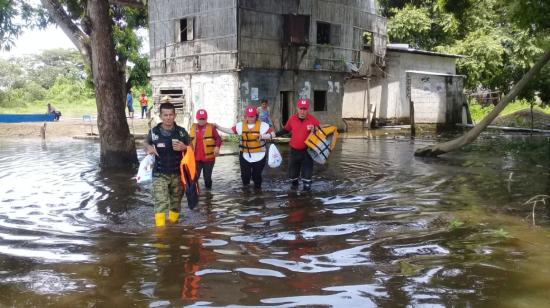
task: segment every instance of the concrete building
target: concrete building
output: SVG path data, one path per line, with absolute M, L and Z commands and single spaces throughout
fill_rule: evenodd
M 200 108 L 207 109 L 210 121 L 227 127 L 242 118 L 243 109 L 248 105 L 258 105 L 262 98 L 268 99 L 275 124 L 278 128 L 294 111 L 297 98 L 310 98 L 312 103 L 311 112 L 324 123 L 332 123 L 342 127 L 342 104 L 344 93 L 344 84 L 349 72 L 362 70 L 384 62 L 387 42 L 385 18 L 378 15 L 374 0 L 164 0 L 160 1 L 149 1 L 151 74 L 154 100 L 168 94 L 181 105 L 182 117 L 178 121 L 186 127 L 191 122 L 195 111 Z M 366 41 L 369 49 L 363 49 Z
M 374 118 L 379 125 L 422 123 L 437 124 L 451 124 L 463 122 L 463 118 L 467 118 L 467 109 L 463 111 L 465 102 L 463 94 L 463 76 L 456 75 L 456 59 L 462 56 L 425 51 L 414 49 L 405 44 L 388 44 L 387 51 L 386 65 L 382 74 L 366 74 L 359 78 L 351 79 L 346 83 L 345 90 L 342 116 L 347 124 L 356 128 L 371 125 Z

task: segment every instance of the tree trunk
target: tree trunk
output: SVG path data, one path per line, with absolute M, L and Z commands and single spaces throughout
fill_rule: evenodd
M 419 149 L 415 152 L 415 156 L 426 156 L 435 157 L 445 153 L 457 150 L 468 144 L 472 143 L 480 134 L 500 113 L 506 106 L 512 100 L 522 91 L 525 86 L 544 66 L 550 59 L 550 49 L 548 49 L 538 61 L 522 78 L 510 91 L 499 104 L 498 103 L 491 112 L 469 131 L 460 137 L 450 141 Z
M 120 167 L 132 165 L 137 163 L 137 158 L 134 139 L 129 130 L 125 115 L 125 98 L 121 90 L 123 86 L 116 61 L 115 49 L 112 37 L 112 20 L 109 14 L 109 0 L 94 0 L 87 2 L 87 10 L 92 30 L 90 36 L 92 56 L 92 71 L 95 88 L 96 100 L 98 115 L 98 127 L 100 138 L 101 150 L 100 163 L 102 167 Z

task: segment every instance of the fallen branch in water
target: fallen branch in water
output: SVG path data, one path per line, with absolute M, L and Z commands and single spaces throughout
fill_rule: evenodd
M 531 212 L 533 226 L 535 226 L 535 215 L 536 207 L 538 203 L 543 203 L 544 205 L 548 204 L 546 202 L 547 199 L 550 199 L 550 196 L 548 195 L 536 195 L 525 202 L 524 205 L 528 205 L 532 204 L 532 214 Z

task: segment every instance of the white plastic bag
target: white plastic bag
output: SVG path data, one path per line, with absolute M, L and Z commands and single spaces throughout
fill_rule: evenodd
M 141 162 L 139 166 L 138 172 L 135 178 L 138 184 L 144 184 L 148 183 L 152 181 L 154 164 L 155 164 L 155 159 L 154 155 L 146 155 L 142 161 Z
M 271 144 L 269 148 L 268 155 L 268 163 L 269 167 L 274 168 L 276 168 L 280 166 L 282 162 L 282 157 L 275 144 Z

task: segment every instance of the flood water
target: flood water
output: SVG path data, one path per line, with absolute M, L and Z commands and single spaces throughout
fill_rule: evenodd
M 496 137 L 439 159 L 414 158 L 413 151 L 430 142 L 398 139 L 341 140 L 327 166 L 315 165 L 313 192 L 307 193 L 289 191 L 284 161 L 282 168 L 265 170 L 263 189 L 261 193 L 241 188 L 237 155 L 225 155 L 216 160 L 213 191 L 202 193 L 200 208 L 191 211 L 185 208 L 183 221 L 162 231 L 155 231 L 150 187 L 138 187 L 131 178 L 135 171 L 103 172 L 98 171 L 99 147 L 97 143 L 67 139 L 48 140 L 0 139 L 0 306 L 33 307 L 232 307 L 243 306 L 286 307 L 307 306 L 326 307 L 545 307 L 550 306 L 550 226 L 547 207 L 541 202 L 535 207 L 524 203 L 535 196 L 550 194 L 550 166 L 546 147 L 538 155 L 525 155 L 524 137 Z M 236 150 L 224 144 L 227 153 Z

